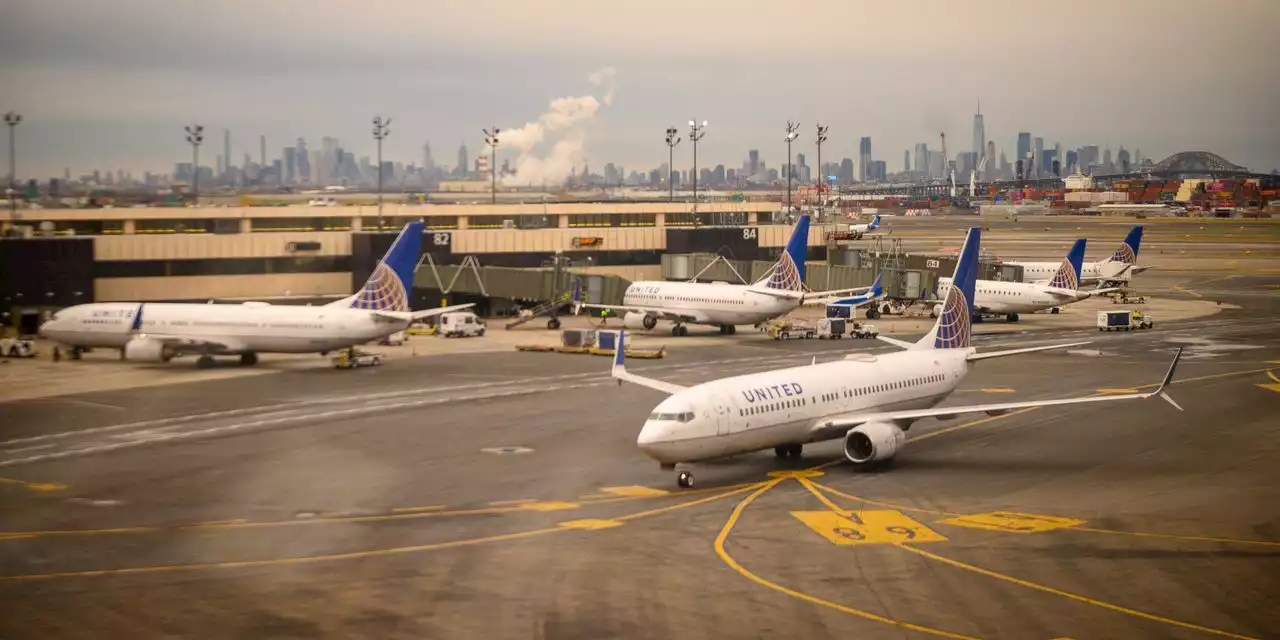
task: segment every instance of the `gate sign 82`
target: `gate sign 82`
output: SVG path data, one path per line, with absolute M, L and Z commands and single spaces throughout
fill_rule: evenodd
M 758 239 L 758 228 L 754 227 L 744 227 L 742 236 L 744 240 L 754 240 Z
M 451 234 L 447 232 L 431 232 L 433 246 L 440 247 L 449 247 L 451 244 Z

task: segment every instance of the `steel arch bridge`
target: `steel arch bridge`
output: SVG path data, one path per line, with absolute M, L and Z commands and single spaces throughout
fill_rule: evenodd
M 1152 168 L 1152 173 L 1207 173 L 1214 174 L 1237 173 L 1249 173 L 1246 168 L 1234 164 L 1214 153 L 1202 151 L 1185 151 L 1171 155 L 1158 163 Z

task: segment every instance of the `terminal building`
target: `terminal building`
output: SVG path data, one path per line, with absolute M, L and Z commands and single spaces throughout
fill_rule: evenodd
M 421 218 L 428 226 L 417 281 L 417 307 L 438 305 L 443 294 L 456 299 L 476 298 L 549 299 L 560 284 L 534 285 L 527 279 L 502 283 L 503 272 L 549 270 L 558 265 L 596 278 L 590 287 L 591 301 L 617 302 L 628 281 L 663 278 L 663 254 L 717 254 L 736 261 L 774 261 L 790 234 L 789 221 L 778 202 L 728 202 L 698 203 L 607 202 L 591 203 L 384 205 L 380 225 L 377 207 L 246 207 L 58 209 L 26 209 L 14 221 L 6 210 L 0 217 L 0 315 L 4 325 L 30 324 L 53 309 L 87 302 L 317 299 L 347 295 L 363 281 L 404 223 Z M 811 260 L 825 260 L 832 224 L 813 224 L 809 239 Z M 477 276 L 459 276 L 467 268 Z M 493 270 L 481 278 L 479 269 Z

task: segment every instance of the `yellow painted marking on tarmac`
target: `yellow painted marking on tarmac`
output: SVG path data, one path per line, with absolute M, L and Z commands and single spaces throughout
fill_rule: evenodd
M 992 388 L 982 388 L 981 391 L 985 393 L 1011 393 L 1016 392 L 1016 389 L 1004 387 L 996 387 Z
M 195 527 L 199 527 L 214 526 L 232 524 L 240 524 L 248 522 L 246 519 L 230 519 L 228 520 L 224 520 L 210 521 L 194 523 L 188 526 Z
M 794 511 L 790 514 L 836 545 L 891 544 L 947 541 L 947 539 L 921 523 L 897 511 L 887 510 L 873 510 L 855 511 L 846 516 L 829 510 L 819 511 Z
M 1280 383 L 1280 377 L 1277 377 L 1273 371 L 1271 370 L 1267 370 L 1269 371 L 1266 371 L 1267 376 L 1271 378 L 1274 382 Z
M 768 472 L 768 476 L 773 478 L 782 479 L 794 478 L 798 480 L 817 477 L 821 477 L 825 473 L 815 468 L 810 469 L 794 470 L 777 470 Z
M 600 490 L 604 493 L 620 496 L 639 497 L 670 495 L 670 491 L 644 486 L 634 485 L 630 486 L 604 487 Z
M 325 519 L 341 519 L 349 517 L 354 513 L 350 511 L 333 511 L 329 512 L 320 512 L 317 517 Z
M 538 511 L 551 511 L 577 509 L 580 505 L 578 503 L 555 501 L 548 501 L 544 502 L 532 502 L 520 504 L 518 508 Z
M 488 502 L 488 505 L 493 506 L 504 506 L 521 505 L 535 502 L 538 500 L 531 498 L 519 499 L 495 501 Z
M 179 565 L 172 565 L 35 574 L 0 576 L 0 583 L 76 577 L 91 577 L 185 571 L 206 569 L 247 568 L 294 565 L 343 560 L 390 556 L 440 550 L 521 539 L 552 533 L 572 531 L 576 528 L 558 526 L 511 533 L 420 545 L 379 549 L 346 553 L 299 557 L 244 561 Z M 757 483 L 707 497 L 670 506 L 626 515 L 613 520 L 623 522 L 690 507 L 738 494 L 761 485 Z
M 0 484 L 7 484 L 20 486 L 32 491 L 45 492 L 61 491 L 67 489 L 67 485 L 55 483 L 51 483 L 31 482 L 13 478 L 4 477 L 0 477 Z
M 1280 384 L 1274 383 L 1269 383 L 1267 384 L 1256 384 L 1257 387 L 1269 390 L 1280 393 Z
M 569 521 L 560 522 L 558 526 L 573 529 L 598 530 L 621 526 L 625 523 L 616 520 L 602 519 L 581 519 Z
M 445 509 L 446 505 L 432 505 L 428 506 L 419 506 L 401 507 L 390 509 L 394 513 L 417 513 L 431 511 L 437 511 Z
M 1251 637 L 1182 621 L 1136 610 L 1021 579 L 979 567 L 933 553 L 914 546 L 899 544 L 897 548 L 946 564 L 1017 585 L 1044 592 L 1113 611 L 1145 619 L 1216 635 L 1244 640 L 1256 640 Z
M 1135 388 L 1100 388 L 1095 391 L 1099 394 L 1108 395 L 1115 395 L 1134 394 L 1139 393 L 1139 390 Z
M 19 540 L 23 539 L 34 538 L 35 536 L 28 534 L 0 534 L 0 541 L 11 540 Z
M 738 503 L 717 536 L 714 545 L 717 556 L 729 567 L 752 582 L 767 588 L 801 600 L 865 619 L 899 628 L 957 640 L 978 640 L 973 637 L 894 619 L 827 600 L 789 588 L 761 577 L 742 566 L 726 551 L 725 544 L 744 511 L 757 498 L 786 479 L 774 478 L 761 486 Z
M 955 517 L 940 521 L 946 524 L 1005 532 L 1020 533 L 1034 533 L 1078 526 L 1086 522 L 1083 520 L 1070 518 L 1023 513 L 999 511 Z

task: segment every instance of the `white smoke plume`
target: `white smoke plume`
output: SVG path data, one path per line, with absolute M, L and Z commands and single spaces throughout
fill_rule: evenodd
M 547 111 L 536 120 L 516 129 L 503 130 L 500 135 L 500 148 L 515 149 L 519 154 L 515 164 L 515 175 L 504 178 L 502 182 L 516 186 L 560 185 L 571 174 L 575 166 L 583 162 L 586 137 L 582 127 L 595 117 L 601 106 L 612 105 L 616 83 L 617 69 L 606 67 L 591 73 L 587 80 L 605 90 L 600 100 L 591 95 L 562 97 L 551 101 Z M 549 138 L 555 140 L 549 152 L 540 158 L 534 150 Z

